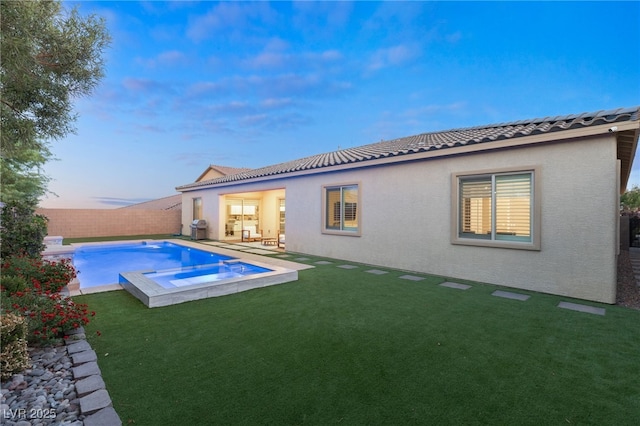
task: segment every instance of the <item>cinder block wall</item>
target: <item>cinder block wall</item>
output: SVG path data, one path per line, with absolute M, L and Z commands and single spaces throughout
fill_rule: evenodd
M 174 234 L 181 230 L 181 210 L 149 210 L 127 209 L 46 209 L 37 209 L 36 213 L 46 216 L 49 220 L 48 225 L 48 236 L 62 236 L 66 238 L 101 237 L 110 236 L 144 235 L 157 234 Z

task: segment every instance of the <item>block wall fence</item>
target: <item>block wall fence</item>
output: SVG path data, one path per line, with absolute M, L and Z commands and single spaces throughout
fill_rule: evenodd
M 150 210 L 128 209 L 51 209 L 39 208 L 35 212 L 48 218 L 48 236 L 62 236 L 66 238 L 77 238 L 140 235 L 163 234 L 172 234 L 180 232 L 188 234 L 189 230 L 182 230 L 181 219 L 181 210 Z

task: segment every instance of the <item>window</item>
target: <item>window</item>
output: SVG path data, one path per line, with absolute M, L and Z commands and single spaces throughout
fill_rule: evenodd
M 234 199 L 230 198 L 226 198 L 226 212 L 225 235 L 237 237 L 242 234 L 242 230 L 246 227 L 253 227 L 255 233 L 260 233 L 260 199 L 244 199 L 240 198 Z
M 285 233 L 285 199 L 278 199 L 278 212 L 277 212 L 279 219 L 279 231 L 281 234 Z
M 330 233 L 340 233 L 359 234 L 360 229 L 359 222 L 359 187 L 356 183 L 351 185 L 337 186 L 325 186 L 323 189 L 324 208 L 323 217 L 323 231 Z
M 535 170 L 513 172 L 455 175 L 454 183 L 457 187 L 457 196 L 455 202 L 457 210 L 453 243 L 464 244 L 535 249 L 539 249 L 539 239 L 538 235 L 539 221 L 535 218 L 539 216 L 535 198 Z
M 193 216 L 193 220 L 200 219 L 202 219 L 202 198 L 194 198 L 192 199 L 193 203 L 192 210 Z

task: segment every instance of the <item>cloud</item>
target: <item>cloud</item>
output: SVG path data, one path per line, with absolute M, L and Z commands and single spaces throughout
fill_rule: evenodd
M 283 68 L 290 59 L 291 55 L 275 52 L 262 52 L 255 57 L 250 59 L 244 62 L 250 67 L 262 69 L 265 68 Z
M 222 96 L 230 93 L 229 88 L 224 81 L 215 82 L 209 81 L 204 81 L 200 82 L 197 82 L 187 87 L 185 94 L 187 98 L 197 98 Z
M 343 58 L 343 56 L 339 51 L 335 50 L 327 50 L 319 54 L 319 58 L 323 61 L 335 61 L 339 60 Z
M 268 109 L 279 108 L 289 107 L 294 105 L 294 101 L 290 98 L 268 98 L 264 99 L 260 102 L 260 106 Z
M 367 68 L 370 71 L 376 71 L 385 68 L 403 65 L 417 57 L 421 54 L 420 48 L 416 45 L 397 45 L 392 47 L 379 49 L 371 55 Z
M 432 6 L 423 2 L 381 2 L 375 4 L 378 6 L 374 13 L 366 20 L 362 24 L 363 34 L 367 35 L 374 34 L 378 35 L 381 33 L 386 34 L 389 40 L 417 40 L 419 36 L 424 37 L 425 24 L 431 21 L 428 12 Z
M 306 70 L 312 70 L 332 64 L 336 63 L 344 58 L 341 52 L 335 49 L 329 49 L 321 51 L 310 51 L 302 49 L 297 49 L 293 52 L 291 45 L 287 42 L 278 37 L 271 37 L 261 51 L 240 61 L 241 65 L 247 68 L 257 69 L 262 72 L 266 69 L 283 69 L 303 71 Z
M 274 76 L 260 77 L 262 76 L 253 76 L 249 81 L 252 87 L 264 96 L 271 97 L 289 97 L 302 99 L 317 98 L 323 98 L 333 96 L 339 96 L 343 95 L 352 89 L 352 85 L 349 81 L 335 80 L 320 73 L 309 73 L 305 74 L 295 73 L 285 73 Z
M 377 120 L 364 133 L 374 140 L 387 139 L 392 139 L 397 137 L 423 133 L 428 129 L 433 130 L 445 123 L 450 122 L 452 116 L 456 117 L 455 122 L 459 121 L 459 116 L 464 115 L 468 109 L 468 103 L 464 100 L 443 104 L 427 104 L 401 110 L 386 110 L 381 112 Z
M 265 131 L 272 132 L 276 132 L 292 130 L 312 123 L 312 119 L 305 115 L 298 113 L 292 112 L 290 113 L 272 113 L 268 114 L 264 113 L 244 116 L 237 122 L 240 126 L 252 128 L 259 128 Z
M 353 2 L 322 2 L 301 1 L 292 3 L 292 7 L 294 14 L 292 18 L 292 24 L 301 36 L 320 38 L 325 38 L 332 37 L 346 27 L 351 18 L 354 7 Z
M 187 56 L 184 53 L 177 50 L 171 50 L 169 51 L 162 52 L 155 57 L 146 59 L 144 58 L 137 58 L 136 61 L 141 64 L 149 68 L 164 67 L 183 66 L 188 64 Z
M 256 127 L 265 124 L 269 119 L 269 114 L 257 114 L 245 116 L 239 120 L 239 124 L 242 126 Z
M 137 92 L 168 92 L 166 91 L 172 92 L 171 86 L 165 83 L 150 79 L 129 77 L 125 77 L 122 81 L 122 86 L 126 89 L 130 91 Z
M 266 100 L 271 99 L 288 99 L 292 100 L 299 99 L 309 100 L 313 98 L 324 98 L 344 95 L 354 88 L 350 81 L 332 78 L 319 72 L 315 73 L 302 73 L 288 72 L 274 75 L 265 75 L 259 74 L 236 76 L 223 78 L 217 81 L 207 81 L 194 83 L 186 89 L 185 100 L 205 102 L 210 99 L 215 99 L 232 94 L 237 97 Z M 144 88 L 143 82 L 135 82 Z
M 460 31 L 456 31 L 456 32 L 445 35 L 445 40 L 450 43 L 456 43 L 460 41 L 463 37 L 462 33 Z
M 232 101 L 225 103 L 221 104 L 217 104 L 206 106 L 203 112 L 208 115 L 212 114 L 215 116 L 219 116 L 223 115 L 230 116 L 236 116 L 241 115 L 255 111 L 255 107 L 247 101 Z
M 277 13 L 265 2 L 250 3 L 240 2 L 221 2 L 208 11 L 206 14 L 194 17 L 189 21 L 186 33 L 187 37 L 193 41 L 198 42 L 213 38 L 217 35 L 224 32 L 225 36 L 231 39 L 244 39 L 248 37 L 246 34 L 257 32 L 261 34 L 266 34 L 270 25 L 276 21 L 277 17 Z

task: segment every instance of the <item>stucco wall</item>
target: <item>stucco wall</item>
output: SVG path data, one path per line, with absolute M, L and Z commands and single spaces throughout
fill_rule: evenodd
M 57 235 L 69 238 L 115 236 L 165 234 L 175 234 L 180 228 L 180 210 L 145 210 L 123 209 L 37 209 L 37 213 L 49 217 L 48 230 L 48 235 Z
M 287 249 L 300 252 L 490 283 L 610 303 L 615 303 L 617 210 L 616 195 L 616 150 L 613 138 L 605 138 L 504 151 L 447 158 L 386 167 L 319 175 L 290 181 L 287 186 Z M 453 245 L 450 241 L 451 219 L 451 173 L 510 167 L 516 169 L 539 165 L 539 181 L 541 197 L 541 251 L 533 251 Z M 326 184 L 346 183 L 359 182 L 362 193 L 361 237 L 338 236 L 321 234 L 321 185 Z
M 618 222 L 616 145 L 614 137 L 604 136 L 599 138 L 456 156 L 392 165 L 337 172 L 328 172 L 270 182 L 236 185 L 232 191 L 252 191 L 284 187 L 286 191 L 286 220 L 287 250 L 461 279 L 465 279 L 614 304 L 616 289 L 616 261 Z M 452 174 L 474 171 L 510 168 L 516 170 L 537 166 L 541 208 L 541 247 L 539 251 L 457 245 L 451 244 Z M 359 183 L 361 193 L 361 237 L 321 234 L 321 185 Z M 196 196 L 204 197 L 205 211 L 212 208 L 211 218 L 219 221 L 223 211 L 217 202 L 219 194 L 231 192 L 229 188 L 188 192 L 183 195 L 183 205 L 188 205 L 186 200 Z

